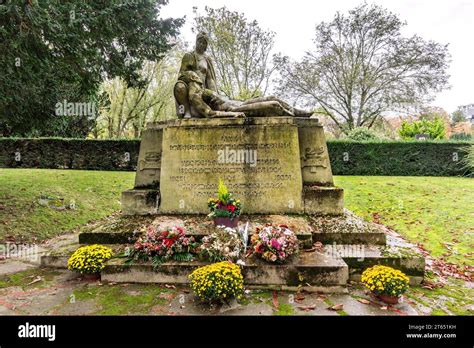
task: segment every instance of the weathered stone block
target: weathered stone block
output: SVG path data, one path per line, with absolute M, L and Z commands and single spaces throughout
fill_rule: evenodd
M 303 189 L 304 201 L 304 212 L 313 215 L 339 215 L 343 214 L 344 208 L 343 189 L 336 187 L 314 186 L 309 186 L 305 185 Z
M 333 186 L 333 178 L 329 156 L 327 147 L 323 127 L 316 118 L 296 118 L 296 123 L 298 126 L 299 144 L 303 184 L 309 184 L 323 186 Z
M 299 157 L 298 130 L 292 119 L 285 117 L 265 118 L 231 119 L 185 119 L 169 122 L 163 132 L 163 152 L 160 183 L 161 201 L 159 212 L 163 214 L 208 214 L 207 202 L 209 198 L 216 196 L 219 178 L 223 179 L 234 196 L 242 200 L 244 214 L 262 213 L 303 213 L 301 166 Z
M 135 188 L 159 188 L 160 174 L 162 150 L 162 145 L 163 125 L 157 125 L 153 128 L 150 128 L 143 131 L 141 140 L 135 180 Z
M 160 191 L 156 189 L 133 189 L 122 192 L 122 197 L 121 201 L 122 205 L 122 211 L 124 215 L 138 215 L 157 214 L 160 200 Z

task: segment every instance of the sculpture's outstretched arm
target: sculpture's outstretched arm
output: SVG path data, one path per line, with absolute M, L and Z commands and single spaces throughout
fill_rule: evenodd
M 302 109 L 295 108 L 290 105 L 281 99 L 278 98 L 274 96 L 269 96 L 265 97 L 259 97 L 250 99 L 244 102 L 244 105 L 250 105 L 265 102 L 275 102 L 279 103 L 282 107 L 284 109 L 288 111 L 291 116 L 304 117 L 310 117 L 313 113 L 312 111 L 300 110 Z
M 240 106 L 234 107 L 230 110 L 235 111 L 244 112 L 248 116 L 294 116 L 291 110 L 289 110 L 282 106 L 279 102 L 270 100 L 271 101 L 255 101 L 251 103 L 244 103 Z

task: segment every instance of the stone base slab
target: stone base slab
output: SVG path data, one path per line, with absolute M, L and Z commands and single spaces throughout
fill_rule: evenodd
M 122 197 L 121 201 L 122 205 L 122 211 L 124 215 L 142 215 L 157 214 L 160 201 L 160 191 L 156 189 L 133 189 L 122 192 Z
M 253 258 L 247 259 L 242 271 L 245 284 L 252 285 L 276 285 L 295 286 L 302 285 L 332 286 L 345 285 L 348 280 L 348 268 L 342 259 L 335 259 L 318 252 L 303 252 L 287 264 L 279 265 L 270 264 Z M 162 264 L 154 269 L 152 263 L 138 263 L 126 266 L 122 260 L 116 259 L 108 262 L 101 275 L 101 281 L 133 283 L 154 283 L 185 284 L 189 283 L 188 275 L 195 269 L 210 263 L 200 261 L 186 262 L 177 262 L 173 261 Z
M 337 187 L 315 186 L 307 186 L 306 184 L 303 188 L 304 212 L 310 215 L 342 215 L 344 210 L 343 189 Z

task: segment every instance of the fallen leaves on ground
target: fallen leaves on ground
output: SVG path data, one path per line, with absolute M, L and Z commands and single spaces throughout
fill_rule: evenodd
M 328 309 L 336 311 L 342 310 L 343 308 L 343 304 L 338 304 L 331 306 L 326 309 Z
M 42 281 L 42 277 L 41 276 L 37 276 L 34 280 L 27 284 L 27 285 L 31 285 L 36 283 Z
M 318 251 L 322 251 L 324 250 L 324 246 L 321 242 L 317 241 L 319 242 L 315 242 L 310 249 L 304 249 L 305 252 L 312 252 L 317 250 Z
M 363 298 L 358 298 L 357 301 L 364 304 L 369 304 L 372 302 L 368 300 Z
M 300 303 L 305 299 L 305 295 L 304 297 L 301 293 L 298 293 L 297 295 L 296 293 L 295 302 Z
M 314 305 L 304 306 L 297 306 L 298 309 L 305 311 L 310 311 L 315 309 L 316 307 L 315 303 Z
M 275 289 L 273 292 L 272 300 L 273 306 L 277 309 L 279 308 L 278 297 L 278 293 Z

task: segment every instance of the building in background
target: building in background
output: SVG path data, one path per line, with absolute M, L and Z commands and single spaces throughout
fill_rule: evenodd
M 474 104 L 468 104 L 470 105 L 461 106 L 460 108 L 464 113 L 466 117 L 466 121 L 468 121 L 472 124 L 474 124 Z

